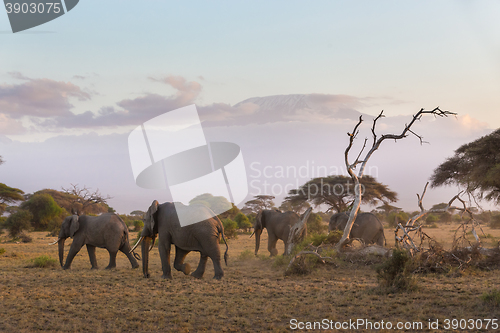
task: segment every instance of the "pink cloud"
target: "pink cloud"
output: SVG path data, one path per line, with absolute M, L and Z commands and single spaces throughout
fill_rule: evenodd
M 26 116 L 31 116 L 43 118 L 49 117 L 69 115 L 71 114 L 70 110 L 73 106 L 68 99 L 75 98 L 79 100 L 90 100 L 90 95 L 82 90 L 77 86 L 69 82 L 65 82 L 48 79 L 30 79 L 17 72 L 12 72 L 11 76 L 18 79 L 27 81 L 20 84 L 0 84 L 0 111 L 16 119 Z

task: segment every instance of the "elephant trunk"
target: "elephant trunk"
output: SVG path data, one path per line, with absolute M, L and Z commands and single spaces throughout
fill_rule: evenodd
M 254 230 L 255 236 L 255 256 L 257 256 L 260 244 L 260 238 L 262 231 L 262 229 L 256 229 Z
M 149 250 L 151 238 L 147 237 L 144 237 L 144 238 L 141 245 L 142 259 L 143 272 L 144 278 L 149 278 L 148 266 L 149 260 Z
M 58 242 L 59 258 L 60 263 L 61 267 L 63 266 L 64 250 L 64 248 L 65 238 L 60 238 Z

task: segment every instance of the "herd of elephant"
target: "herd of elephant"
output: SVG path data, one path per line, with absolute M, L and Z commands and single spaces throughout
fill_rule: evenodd
M 202 205 L 185 206 L 168 202 L 160 204 L 155 199 L 144 216 L 144 226 L 140 237 L 132 249 L 129 243 L 129 231 L 122 219 L 116 214 L 109 213 L 98 216 L 75 215 L 69 216 L 63 221 L 58 239 L 52 244 L 58 244 L 60 263 L 63 269 L 69 269 L 74 258 L 81 248 L 86 245 L 92 269 L 98 268 L 95 252 L 96 247 L 107 249 L 110 257 L 107 269 L 116 267 L 116 256 L 119 250 L 126 255 L 134 269 L 140 267 L 132 251 L 141 243 L 142 264 L 144 277 L 149 277 L 149 254 L 158 235 L 158 246 L 163 273 L 162 278 L 171 279 L 170 252 L 172 243 L 175 247 L 174 269 L 197 278 L 203 278 L 208 257 L 212 260 L 214 267 L 214 279 L 221 279 L 224 275 L 221 252 L 219 244 L 222 237 L 226 247 L 223 257 L 227 266 L 228 246 L 225 239 L 223 226 L 219 218 L 208 208 Z M 268 250 L 272 256 L 277 255 L 276 242 L 281 239 L 285 245 L 285 254 L 287 254 L 290 228 L 300 220 L 306 218 L 307 214 L 300 216 L 293 212 L 282 212 L 275 210 L 263 210 L 256 217 L 254 225 L 255 242 L 255 255 L 257 255 L 260 244 L 260 237 L 264 228 L 268 231 Z M 379 219 L 371 213 L 359 213 L 351 230 L 350 237 L 362 239 L 366 244 L 375 244 L 383 246 L 385 242 L 383 226 Z M 179 209 L 202 214 L 207 219 L 181 228 L 177 214 Z M 337 213 L 330 218 L 329 230 L 344 230 L 348 217 L 347 213 Z M 190 251 L 200 252 L 200 260 L 197 269 L 192 273 L 189 264 L 183 262 Z M 64 244 L 67 237 L 74 238 L 63 266 Z M 306 237 L 307 228 L 304 228 L 299 238 Z

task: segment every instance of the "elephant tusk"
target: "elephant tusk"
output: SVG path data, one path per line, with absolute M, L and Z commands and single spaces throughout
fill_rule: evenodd
M 253 238 L 252 237 L 255 233 L 255 229 L 250 236 L 249 238 Z
M 143 240 L 144 236 L 140 237 L 140 238 L 129 252 L 130 253 L 132 253 L 137 247 L 142 240 Z
M 59 237 L 57 240 L 52 243 L 47 244 L 49 245 L 54 245 L 58 243 L 60 239 Z
M 152 240 L 151 245 L 148 251 L 148 252 L 152 250 L 154 246 L 156 238 L 157 237 L 153 237 Z

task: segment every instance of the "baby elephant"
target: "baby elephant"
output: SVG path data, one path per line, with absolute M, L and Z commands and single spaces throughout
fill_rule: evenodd
M 363 240 L 366 244 L 370 244 L 374 243 L 381 246 L 385 246 L 385 238 L 383 226 L 380 220 L 372 213 L 358 213 L 350 233 L 349 238 L 358 238 Z M 343 231 L 345 227 L 349 217 L 346 212 L 334 214 L 330 219 L 329 226 L 329 231 L 334 230 L 339 230 Z
M 127 227 L 120 217 L 115 214 L 109 213 L 98 216 L 74 215 L 66 217 L 61 227 L 58 240 L 50 245 L 58 243 L 59 249 L 59 260 L 63 269 L 69 269 L 75 256 L 85 244 L 86 245 L 92 267 L 94 269 L 98 269 L 95 251 L 96 247 L 105 248 L 108 250 L 110 257 L 109 263 L 106 269 L 108 269 L 116 267 L 116 255 L 119 250 L 127 256 L 133 268 L 138 268 L 139 264 L 130 252 L 129 235 Z M 73 240 L 65 263 L 63 267 L 64 242 L 67 237 L 72 237 Z

